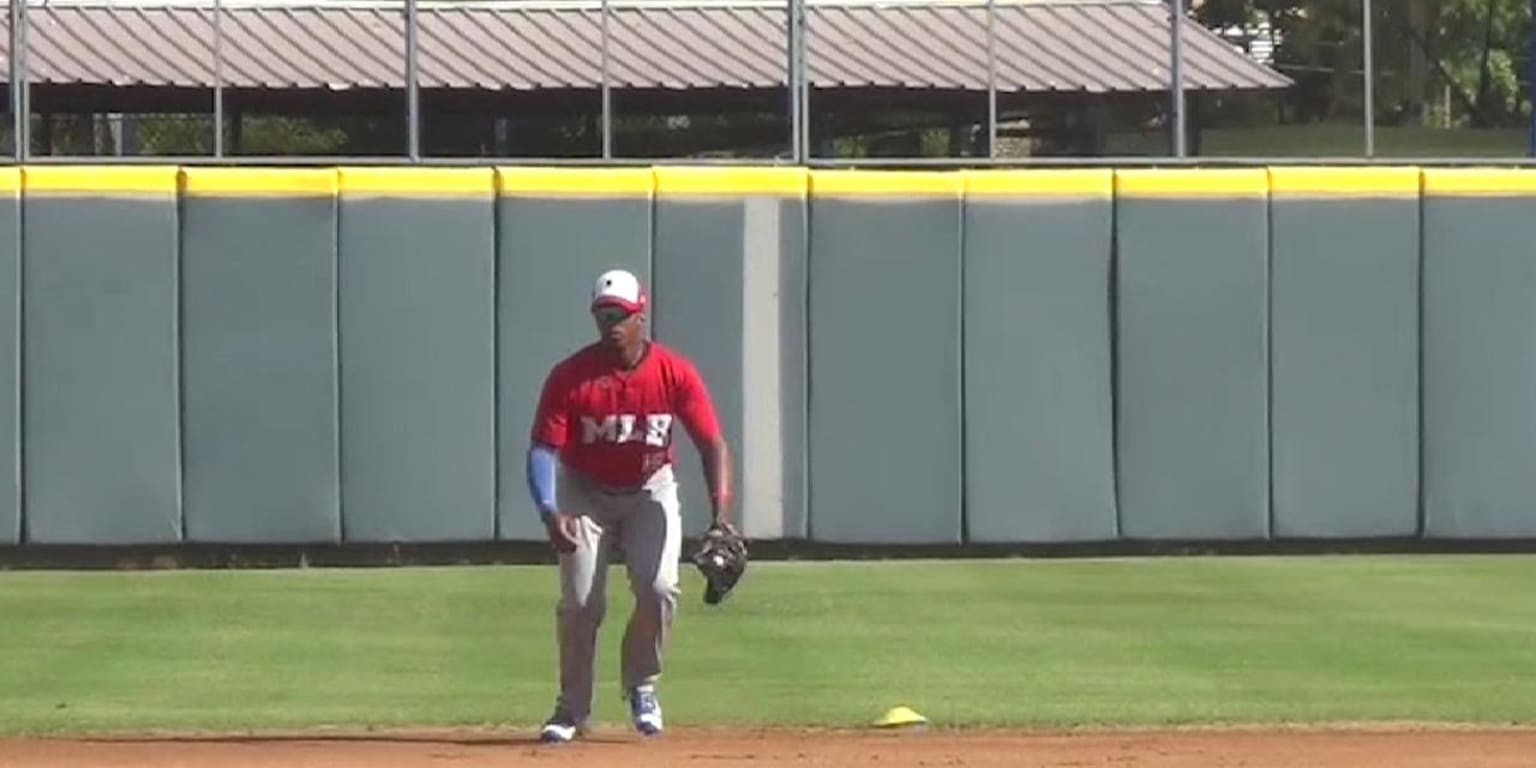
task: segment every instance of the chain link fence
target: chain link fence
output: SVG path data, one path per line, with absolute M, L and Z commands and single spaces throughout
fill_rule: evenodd
M 420 15 L 454 4 L 417 5 L 417 0 L 384 0 L 369 6 L 396 25 L 387 54 L 407 84 L 367 100 L 338 85 L 334 93 L 288 98 L 286 89 L 234 89 L 227 84 L 229 44 L 231 10 L 216 0 L 112 0 L 116 5 L 199 8 L 208 82 L 203 87 L 164 89 L 133 83 L 61 83 L 37 56 L 39 15 L 70 0 L 9 3 L 7 72 L 26 87 L 8 88 L 2 150 L 19 160 L 83 157 L 229 159 L 278 157 L 430 159 L 507 158 L 594 160 L 674 158 L 806 162 L 857 160 L 1001 162 L 1082 158 L 1523 158 L 1533 154 L 1533 0 L 1125 0 L 1120 4 L 1162 9 L 1166 88 L 1118 93 L 1020 93 L 999 85 L 998 68 L 1030 62 L 1036 52 L 1000 44 L 994 24 L 1004 0 L 973 0 L 981 11 L 963 32 L 976 48 L 962 60 L 939 62 L 986 86 L 947 94 L 915 90 L 857 103 L 821 86 L 835 47 L 802 0 L 751 6 L 782 20 L 778 86 L 753 90 L 726 83 L 706 93 L 643 94 L 620 86 L 624 76 L 669 45 L 688 47 L 690 40 L 659 41 L 615 20 L 619 0 L 595 0 L 579 7 L 602 24 L 598 49 L 572 53 L 601 60 L 600 86 L 559 106 L 533 109 L 497 99 L 501 83 L 486 83 L 484 98 L 424 88 L 421 73 L 446 66 L 442 40 L 419 34 Z M 1217 35 L 1241 55 L 1290 79 L 1287 87 L 1271 89 L 1188 89 L 1187 36 L 1203 30 Z M 1108 39 L 1099 48 L 1074 52 L 1085 71 L 1123 55 Z M 74 55 L 133 57 L 126 46 Z M 123 38 L 142 41 L 143 31 L 123 29 Z M 906 23 L 896 12 L 874 24 Z

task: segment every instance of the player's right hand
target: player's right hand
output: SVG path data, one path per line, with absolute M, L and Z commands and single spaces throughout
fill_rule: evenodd
M 570 553 L 576 549 L 578 542 L 579 529 L 577 517 L 558 512 L 553 512 L 546 518 L 546 527 L 550 543 L 558 553 Z

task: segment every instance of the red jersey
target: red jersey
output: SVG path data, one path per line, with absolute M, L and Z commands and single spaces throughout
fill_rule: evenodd
M 546 378 L 532 429 L 532 439 L 556 449 L 564 465 L 599 484 L 630 489 L 641 486 L 656 471 L 675 460 L 672 439 L 674 421 L 680 420 L 694 441 L 707 442 L 717 438 L 720 431 L 713 405 L 701 376 L 688 359 L 653 341 L 637 366 L 631 371 L 616 365 L 597 343 L 583 348 L 557 364 Z

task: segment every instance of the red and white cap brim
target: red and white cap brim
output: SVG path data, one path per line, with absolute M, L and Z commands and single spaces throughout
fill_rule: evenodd
M 645 297 L 642 295 L 639 301 L 632 301 L 613 296 L 598 296 L 592 303 L 593 308 L 605 306 L 613 306 L 620 307 L 629 312 L 637 312 L 643 310 L 646 305 Z

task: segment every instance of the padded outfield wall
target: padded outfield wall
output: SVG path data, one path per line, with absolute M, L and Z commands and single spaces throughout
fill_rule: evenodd
M 789 168 L 259 168 L 26 166 L 0 176 L 0 467 L 0 545 L 61 544 L 481 542 L 540 538 L 522 471 L 534 401 L 548 369 L 595 334 L 584 301 L 595 274 L 618 265 L 640 273 L 656 298 L 649 332 L 692 357 L 711 385 L 736 463 L 740 519 L 752 538 L 883 544 L 1396 538 L 1479 539 L 1536 536 L 1536 171 L 1495 169 L 1301 168 L 868 171 Z M 680 428 L 676 435 L 689 533 L 708 520 L 697 455 Z

